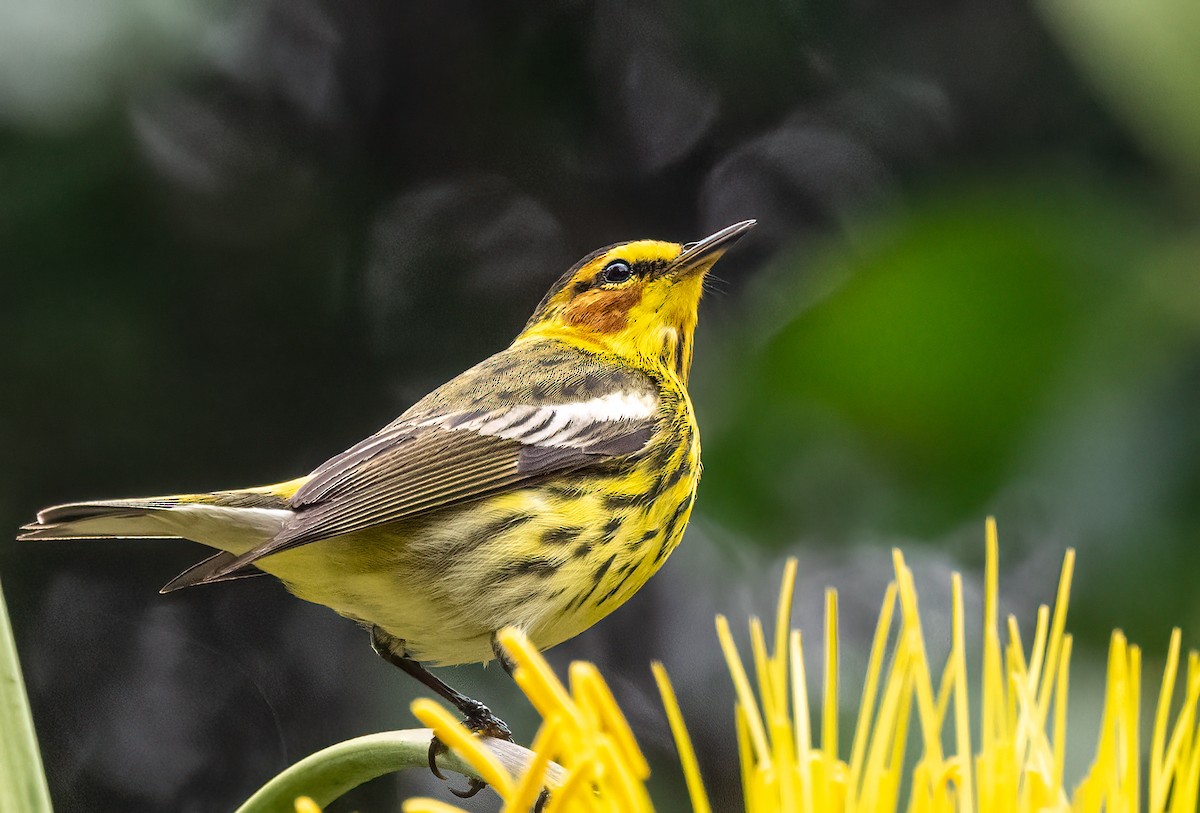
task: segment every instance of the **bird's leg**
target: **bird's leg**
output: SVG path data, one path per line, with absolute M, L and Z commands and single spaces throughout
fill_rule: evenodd
M 497 637 L 494 633 L 491 639 L 492 650 L 497 660 L 509 676 L 515 678 L 514 672 L 516 665 L 500 643 Z M 532 813 L 542 813 L 551 796 L 548 787 L 543 787 L 534 806 Z
M 507 725 L 484 704 L 461 693 L 428 671 L 418 662 L 405 654 L 402 641 L 376 627 L 371 627 L 372 646 L 379 655 L 419 681 L 455 707 L 464 715 L 463 724 L 473 732 L 505 740 L 512 741 L 511 732 Z M 436 755 L 445 751 L 445 747 L 436 736 L 431 741 L 428 756 L 429 766 L 434 775 L 441 779 L 446 779 L 436 765 Z M 487 785 L 480 780 L 471 776 L 468 791 L 448 789 L 461 798 L 471 798 Z

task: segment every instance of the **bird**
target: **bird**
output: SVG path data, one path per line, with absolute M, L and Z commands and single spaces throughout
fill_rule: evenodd
M 301 477 L 272 485 L 181 495 L 68 503 L 44 509 L 20 531 L 19 539 L 183 538 L 218 551 L 164 585 L 162 592 L 270 573 L 297 597 L 328 607 L 369 629 L 374 650 L 456 707 L 472 730 L 511 740 L 510 730 L 490 709 L 448 685 L 426 668 L 496 660 L 511 674 L 512 664 L 495 640 L 498 630 L 517 627 L 542 651 L 586 631 L 633 596 L 662 565 L 679 543 L 694 506 L 701 469 L 699 431 L 688 389 L 699 306 L 707 273 L 724 253 L 756 224 L 746 219 L 693 243 L 638 240 L 609 245 L 584 256 L 552 285 L 512 344 L 423 397 L 390 424 Z M 436 770 L 436 739 L 430 748 L 430 767 Z

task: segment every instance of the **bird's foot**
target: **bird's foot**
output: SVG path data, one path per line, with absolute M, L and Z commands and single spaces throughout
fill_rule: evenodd
M 513 742 L 511 731 L 505 722 L 498 717 L 482 703 L 472 700 L 469 706 L 459 708 L 465 713 L 462 723 L 473 733 Z M 431 772 L 440 779 L 448 780 L 438 767 L 436 761 L 439 755 L 445 753 L 448 749 L 435 735 L 429 744 L 428 761 Z M 452 787 L 447 789 L 460 798 L 470 798 L 486 787 L 488 783 L 470 776 L 468 788 L 460 791 Z

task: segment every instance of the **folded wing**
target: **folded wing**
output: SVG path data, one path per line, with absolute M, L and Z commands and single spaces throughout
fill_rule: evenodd
M 586 354 L 564 347 L 510 349 L 487 360 L 428 396 L 390 425 L 319 467 L 290 501 L 296 515 L 275 538 L 242 555 L 187 574 L 191 585 L 220 579 L 268 555 L 322 539 L 344 535 L 533 484 L 547 478 L 639 452 L 648 442 L 660 415 L 657 388 L 640 373 L 599 365 Z

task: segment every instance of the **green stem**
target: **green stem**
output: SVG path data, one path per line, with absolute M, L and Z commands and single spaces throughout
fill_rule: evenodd
M 306 795 L 323 807 L 358 785 L 387 773 L 410 768 L 428 769 L 427 755 L 432 733 L 430 729 L 411 729 L 373 734 L 342 742 L 315 753 L 286 769 L 271 780 L 239 807 L 236 813 L 293 813 L 295 798 Z M 512 776 L 521 776 L 532 757 L 532 752 L 512 743 L 486 738 L 487 744 Z M 472 768 L 452 752 L 439 756 L 439 766 L 472 777 L 479 777 Z M 550 782 L 561 781 L 562 768 L 552 763 L 547 772 Z

